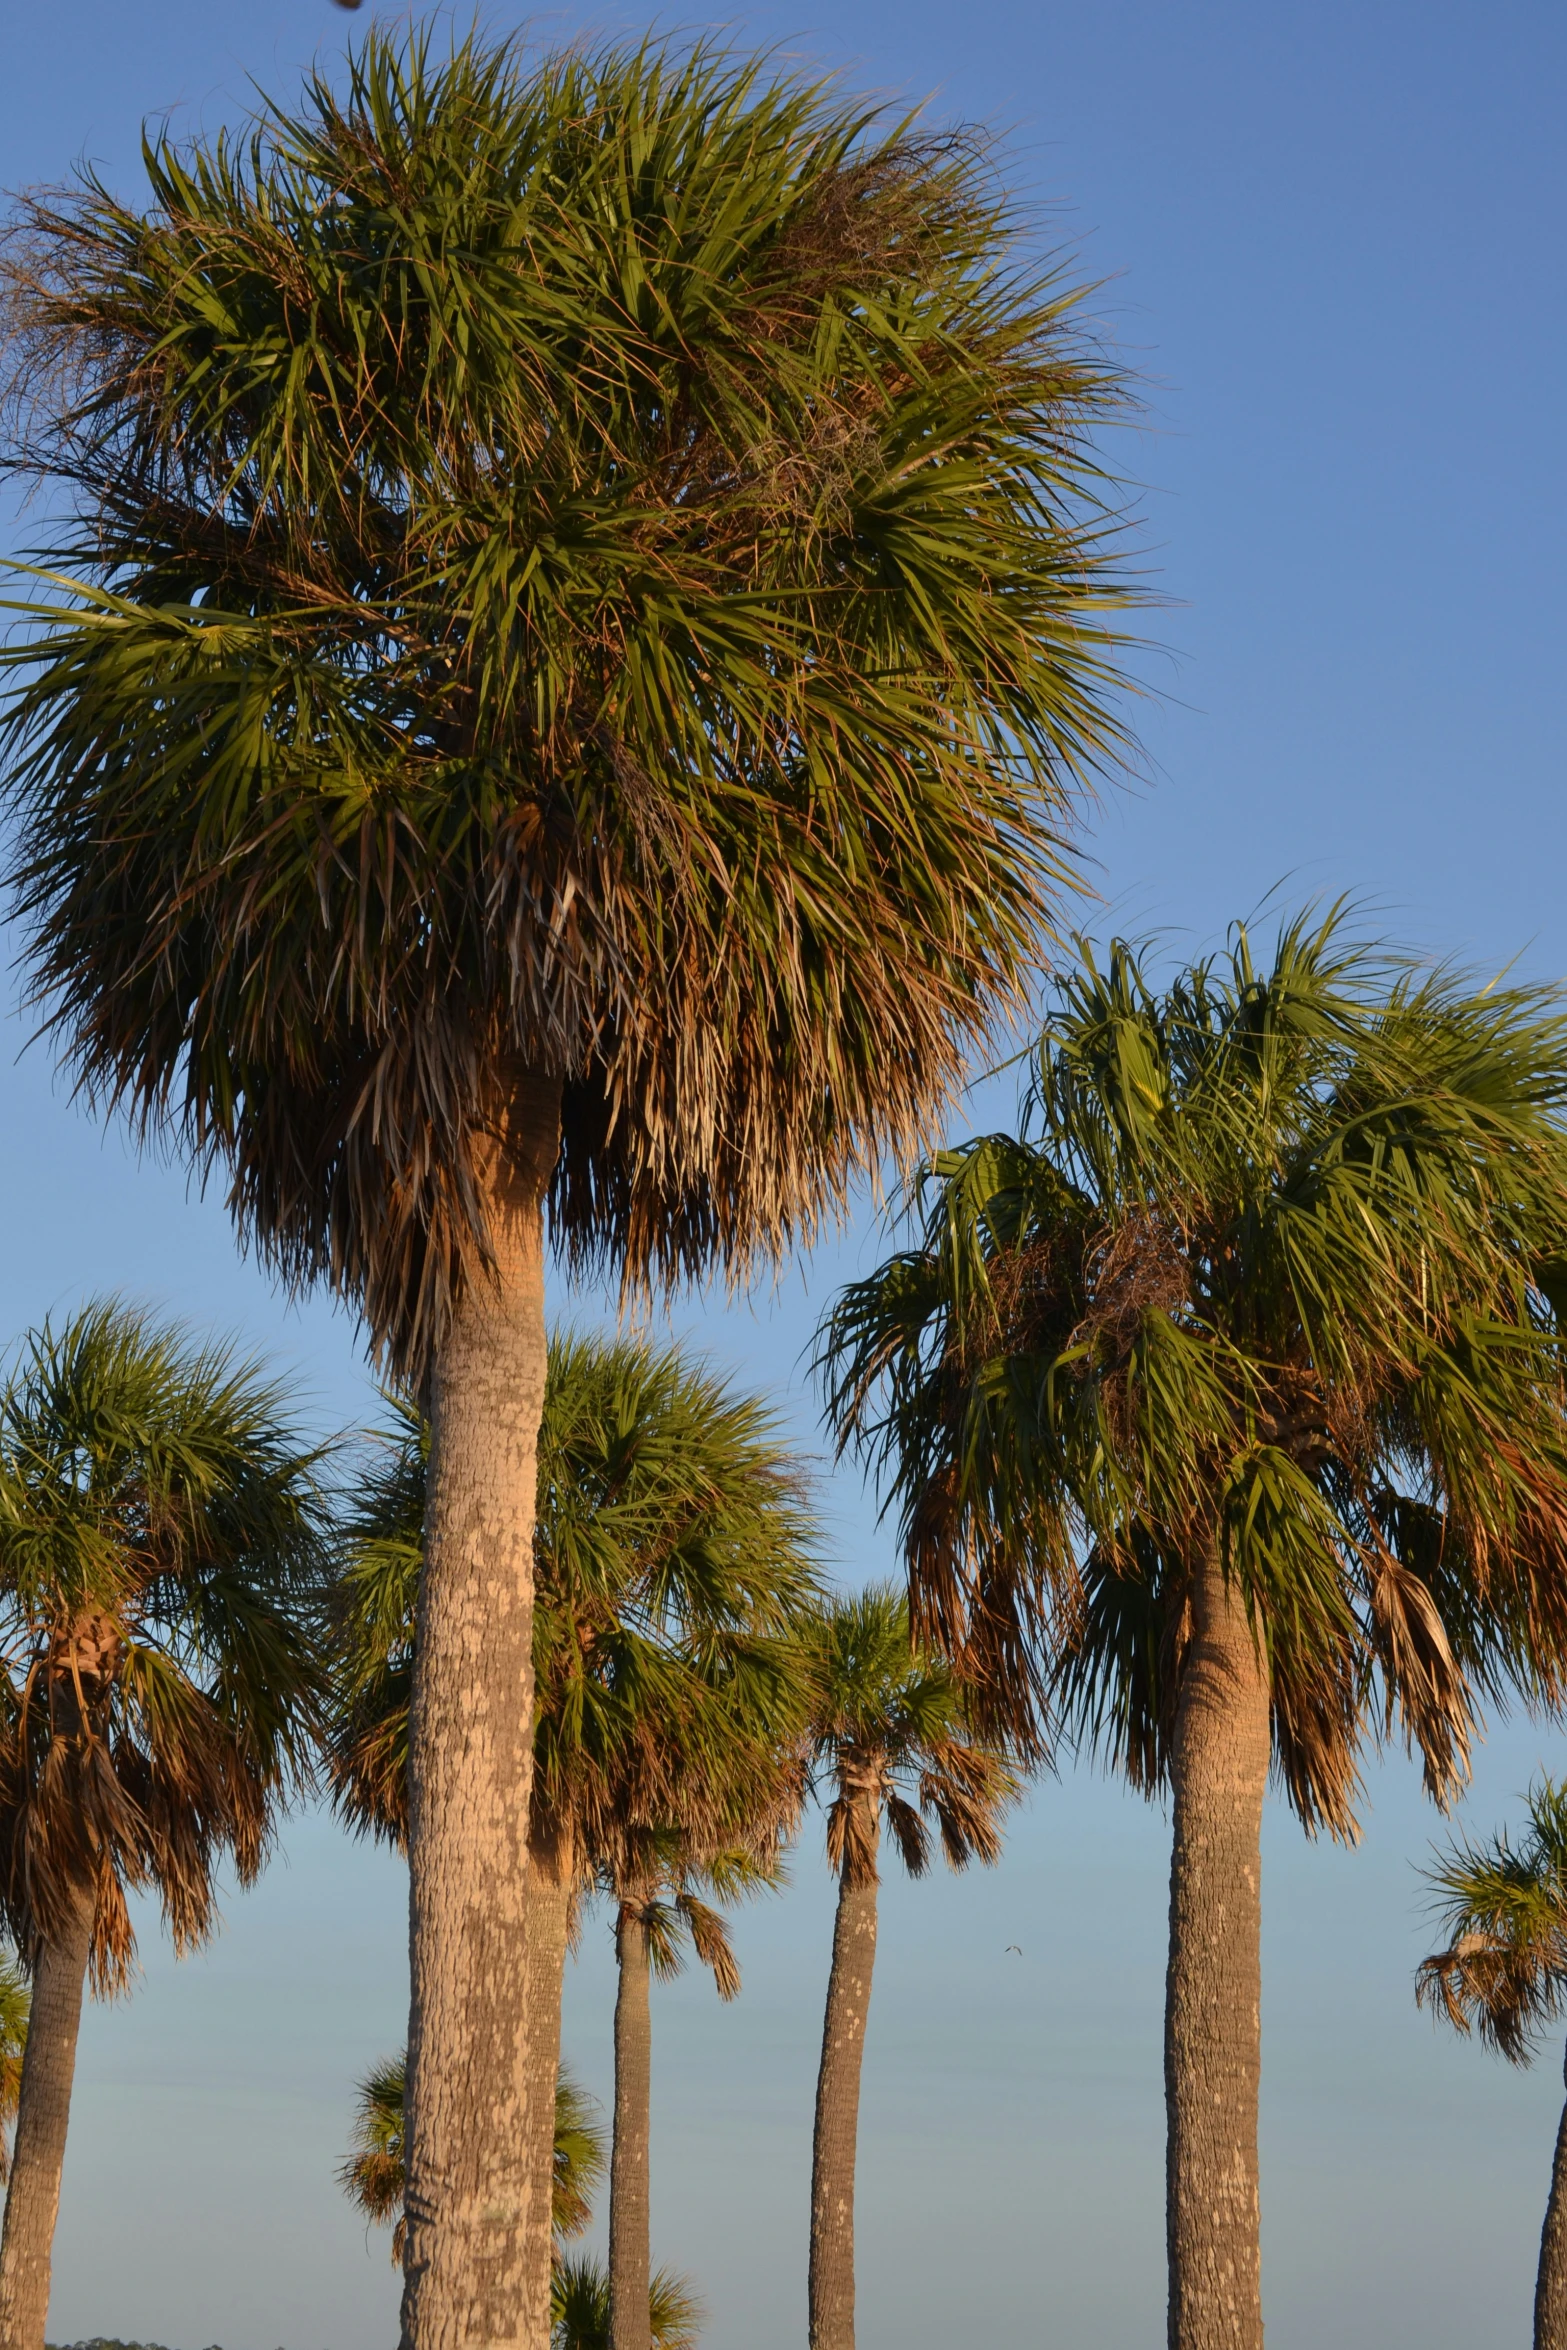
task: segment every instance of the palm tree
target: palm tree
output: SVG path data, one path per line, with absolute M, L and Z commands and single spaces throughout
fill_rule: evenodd
M 1426 1874 L 1440 1905 L 1449 1945 L 1424 1961 L 1417 1976 L 1417 1999 L 1439 2011 L 1465 2036 L 1473 2029 L 1515 2064 L 1529 2063 L 1544 2030 L 1567 2012 L 1567 1785 L 1546 1778 L 1529 1793 L 1526 1835 L 1515 1846 L 1504 1831 L 1486 1845 L 1455 1841 Z M 1534 2350 L 1567 2350 L 1567 2113 L 1564 2109 L 1557 2136 L 1551 2184 L 1542 2233 L 1534 2312 Z
M 1026 1135 L 973 1140 L 935 1162 L 920 1241 L 842 1297 L 823 1340 L 836 1424 L 878 1463 L 900 1508 L 918 1635 L 957 1659 L 989 1718 L 1038 1739 L 1047 1702 L 1148 1789 L 1171 1789 L 1174 1825 L 1166 2039 L 1171 2350 L 1255 2350 L 1262 2340 L 1256 2124 L 1259 2059 L 1259 1824 L 1270 1764 L 1305 1825 L 1353 1836 L 1359 1742 L 1401 1724 L 1438 1799 L 1462 1779 L 1477 1704 L 1517 1683 L 1547 1700 L 1561 1691 L 1567 1647 L 1567 1473 L 1558 1308 L 1567 1308 L 1567 1033 L 1556 997 L 1418 969 L 1354 939 L 1338 914 L 1283 927 L 1270 969 L 1255 968 L 1245 934 L 1156 993 L 1135 950 L 1118 942 L 1103 967 L 1088 947 L 1061 981 L 1043 1034 Z
M 853 2350 L 855 2335 L 854 2202 L 860 2077 L 878 1929 L 878 1847 L 884 1823 L 909 1874 L 918 1878 L 929 1866 L 930 1840 L 923 1812 L 934 1816 L 948 1865 L 961 1869 L 974 1857 L 991 1864 L 1000 1857 L 999 1817 L 1020 1789 L 1006 1756 L 968 1735 L 963 1693 L 949 1665 L 912 1647 L 906 1598 L 882 1584 L 826 1605 L 802 1636 L 803 1665 L 812 1696 L 811 1759 L 818 1790 L 829 1792 L 826 1845 L 839 1888 L 818 2081 L 813 2152 L 809 2338 L 812 2350 Z
M 377 1359 L 428 1396 L 433 1427 L 424 1614 L 412 1732 L 409 2337 L 451 2350 L 480 2290 L 496 2338 L 514 2339 L 525 2286 L 530 2188 L 521 2141 L 535 1446 L 545 1387 L 544 1235 L 638 1284 L 776 1255 L 890 1150 L 909 1149 L 996 1015 L 1015 1002 L 1073 870 L 1064 845 L 1084 777 L 1122 749 L 1106 478 L 1090 437 L 1124 397 L 1060 266 L 1035 263 L 982 140 L 930 133 L 783 66 L 647 44 L 526 59 L 519 46 L 376 32 L 243 141 L 148 138 L 141 208 L 92 178 L 22 202 L 8 261 L 10 471 L 57 514 L 9 708 L 14 875 L 36 994 L 79 1083 L 223 1178 L 245 1239 L 295 1284 L 324 1278 L 361 1311 Z
M 793 1706 L 784 1636 L 815 1599 L 814 1532 L 798 1478 L 770 1413 L 673 1349 L 560 1334 L 552 1342 L 540 1449 L 535 1551 L 536 1762 L 530 1823 L 528 2017 L 531 2130 L 558 2073 L 562 1977 L 575 1900 L 610 1847 L 678 1818 L 692 1834 L 722 1841 L 738 1820 L 749 1826 L 792 1789 L 779 1778 L 779 1741 Z M 402 1845 L 406 1831 L 408 1725 L 421 1568 L 428 1429 L 407 1406 L 364 1480 L 349 1522 L 339 1610 L 340 1698 L 328 1752 L 337 1803 L 350 1822 Z M 547 2324 L 551 2239 L 547 2227 L 530 2236 L 528 2317 Z
M 405 2144 L 406 2057 L 401 2053 L 374 2066 L 359 2083 L 351 2154 L 337 2174 L 343 2190 L 373 2224 L 393 2224 L 393 2260 L 401 2262 L 405 2232 L 406 2151 Z M 593 2102 L 568 2071 L 560 2069 L 555 2088 L 551 2230 L 557 2259 L 562 2241 L 580 2235 L 591 2222 L 590 2195 L 607 2170 L 603 2136 L 595 2121 Z
M 279 1802 L 304 1763 L 320 1685 L 310 1625 L 323 1571 L 325 1514 L 314 1455 L 290 1423 L 280 1390 L 230 1352 L 115 1303 L 99 1303 L 25 1340 L 0 1397 L 0 1914 L 30 1968 L 32 1999 L 0 2256 L 0 2338 L 9 2350 L 41 2350 L 84 1978 L 104 1992 L 124 1987 L 136 1950 L 126 1894 L 155 1890 L 180 1951 L 203 1942 L 215 1922 L 215 1872 L 227 1862 L 243 1886 L 255 1880 L 269 1849 Z
M 615 2106 L 612 2144 L 608 2294 L 610 2350 L 652 2350 L 649 2317 L 653 2288 L 650 2212 L 651 2069 L 650 1978 L 672 1979 L 682 1973 L 687 1942 L 711 1973 L 721 2000 L 738 1997 L 741 1976 L 724 1918 L 702 1895 L 730 1901 L 780 1882 L 780 1859 L 767 1828 L 777 1826 L 776 1812 L 751 1846 L 704 1850 L 691 1828 L 621 1826 L 600 1851 L 596 1881 L 613 1906 L 618 1987 L 614 2023 Z M 738 1826 L 756 1801 L 749 1778 L 738 1781 L 735 1817 Z M 713 1814 L 701 1798 L 692 1815 L 710 1829 Z

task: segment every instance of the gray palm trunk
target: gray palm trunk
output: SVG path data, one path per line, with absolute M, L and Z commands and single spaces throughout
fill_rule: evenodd
M 1567 2106 L 1564 2107 L 1556 2139 L 1551 2185 L 1542 2232 L 1534 2311 L 1534 2350 L 1567 2350 Z M 1564 2063 L 1564 2084 L 1567 2084 L 1567 2063 Z
M 877 1938 L 878 1886 L 873 1860 L 870 1869 L 841 1873 L 824 2021 L 814 2127 L 809 2282 L 809 2350 L 855 2350 L 855 2255 L 854 2210 L 861 2072 Z M 872 1856 L 876 1846 L 877 1822 L 873 1811 L 867 1832 Z
M 1257 2122 L 1260 2081 L 1260 1826 L 1270 1758 L 1270 1710 L 1267 1678 L 1239 1590 L 1210 1554 L 1194 1579 L 1192 1638 L 1186 1661 L 1172 1751 L 1174 1814 L 1166 2016 L 1168 2331 L 1169 2350 L 1262 2350 Z
M 30 2019 L 23 2064 L 11 2173 L 0 2240 L 0 2350 L 43 2350 L 51 2282 L 52 2243 L 57 2219 L 85 1981 L 96 1905 L 92 1887 L 82 1887 L 66 1912 L 57 1935 L 42 1944 L 34 1973 Z
M 562 1991 L 569 1932 L 571 1885 L 569 1844 L 561 1837 L 534 1838 L 530 1850 L 528 1945 L 528 2007 L 527 2166 L 530 2180 L 548 2177 L 553 2188 L 555 2102 L 559 2075 Z M 528 2287 L 524 2311 L 526 2339 L 548 2339 L 553 2246 L 552 2196 L 534 2195 L 530 2202 Z
M 559 1147 L 559 1085 L 517 1073 L 474 1179 L 489 1231 L 492 1270 L 471 1280 L 433 1362 L 430 1385 L 431 1446 L 409 1751 L 411 2008 L 408 2053 L 408 2163 L 402 2350 L 548 2350 L 547 2322 L 528 2324 L 530 2255 L 539 2196 L 549 2202 L 549 2174 L 538 2175 L 528 2128 L 527 1871 L 533 1711 L 532 1632 L 536 1457 L 546 1372 L 542 1201 Z
M 622 1903 L 617 1920 L 618 1989 L 614 2023 L 615 2090 L 609 2228 L 610 2350 L 652 2350 L 649 2297 L 651 2274 L 649 2158 L 651 2091 L 650 1959 L 647 1928 L 639 1905 Z

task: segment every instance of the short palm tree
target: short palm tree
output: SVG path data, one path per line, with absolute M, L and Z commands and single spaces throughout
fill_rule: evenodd
M 540 1452 L 536 1546 L 536 1768 L 530 1821 L 528 2035 L 535 2121 L 558 2070 L 562 1978 L 575 1898 L 611 1847 L 677 1819 L 710 1843 L 786 1804 L 794 1786 L 778 1755 L 796 1706 L 784 1637 L 815 1597 L 814 1532 L 797 1474 L 769 1412 L 675 1350 L 559 1333 L 552 1342 Z M 418 1413 L 405 1408 L 363 1481 L 348 1522 L 338 1613 L 339 1700 L 328 1752 L 338 1805 L 353 1823 L 402 1844 L 406 1830 L 408 1730 L 429 1434 Z M 529 2237 L 529 2323 L 548 2314 L 550 2239 L 547 2224 Z
M 242 140 L 148 140 L 140 206 L 92 179 L 25 201 L 8 254 L 10 470 L 55 515 L 10 717 L 9 799 L 30 968 L 63 1057 L 89 1092 L 221 1172 L 244 1235 L 293 1282 L 325 1278 L 361 1310 L 377 1357 L 429 1394 L 434 1441 L 412 1803 L 410 2336 L 452 2350 L 476 2293 L 508 2340 L 526 2287 L 525 1879 L 534 1450 L 544 1393 L 544 1207 L 568 1252 L 611 1259 L 632 1283 L 724 1263 L 737 1274 L 806 1233 L 860 1170 L 913 1143 L 973 1043 L 1018 996 L 1062 892 L 1078 780 L 1121 746 L 1103 474 L 1090 438 L 1122 393 L 1060 270 L 1037 264 L 981 141 L 931 134 L 773 64 L 643 44 L 528 60 L 517 46 L 379 32 Z
M 1418 1970 L 1417 1995 L 1466 2035 L 1473 2030 L 1515 2064 L 1529 2063 L 1545 2030 L 1567 2013 L 1567 1785 L 1545 1779 L 1530 1791 L 1525 1835 L 1515 1844 L 1504 1831 L 1487 1845 L 1456 1841 L 1427 1872 L 1449 1939 L 1447 1947 L 1429 1957 Z M 1567 2113 L 1563 2108 L 1541 2241 L 1534 2310 L 1534 2350 L 1567 2350 Z
M 1567 1033 L 1557 998 L 1417 969 L 1354 939 L 1338 914 L 1284 926 L 1270 967 L 1254 966 L 1246 936 L 1156 993 L 1133 949 L 1117 943 L 1103 965 L 1086 946 L 1047 1018 L 1025 1138 L 989 1137 L 943 1155 L 928 1178 L 921 1240 L 841 1298 L 824 1339 L 836 1423 L 879 1462 L 900 1509 L 918 1634 L 959 1659 L 979 1702 L 1037 1736 L 1046 1700 L 1150 1789 L 1169 1787 L 1175 1815 L 1166 2034 L 1172 2350 L 1255 2350 L 1262 2340 L 1256 2123 L 1259 2057 L 1259 1827 L 1270 1762 L 1304 1823 L 1353 1835 L 1357 1745 L 1400 1721 L 1440 1799 L 1462 1778 L 1477 1703 L 1519 1683 L 1534 1697 L 1560 1694 L 1567 1657 L 1567 1473 L 1558 1305 L 1567 1310 Z
M 106 1302 L 25 1340 L 0 1396 L 0 1912 L 31 1969 L 32 2000 L 0 2257 L 0 2338 L 10 2350 L 41 2350 L 84 1978 L 108 1991 L 126 1983 L 135 1950 L 127 1893 L 156 1892 L 179 1950 L 201 1943 L 213 1928 L 219 1864 L 252 1883 L 266 1856 L 280 1802 L 306 1760 L 321 1686 L 311 1628 L 325 1565 L 324 1510 L 315 1456 L 290 1421 L 280 1391 L 229 1351 Z
M 401 2262 L 405 2232 L 404 2203 L 406 2188 L 406 2057 L 404 2052 L 375 2066 L 359 2082 L 351 2153 L 337 2175 L 343 2190 L 373 2224 L 393 2224 L 393 2261 Z M 558 2073 L 555 2094 L 551 2224 L 557 2259 L 563 2241 L 580 2235 L 591 2222 L 591 2194 L 607 2168 L 604 2140 L 596 2121 L 594 2103 L 564 2067 Z
M 923 1875 L 931 1857 L 925 1814 L 934 1819 L 950 1867 L 1000 1858 L 1000 1816 L 1019 1791 L 1019 1780 L 1004 1754 L 969 1735 L 962 1689 L 948 1664 L 912 1647 L 906 1598 L 881 1585 L 827 1604 L 802 1634 L 803 1670 L 811 1693 L 810 1756 L 817 1791 L 827 1801 L 827 1846 L 839 1889 L 817 2091 L 813 2161 L 809 2294 L 810 2350 L 855 2350 L 855 2190 L 860 2079 L 878 1931 L 878 1848 L 884 1826 L 911 1876 Z

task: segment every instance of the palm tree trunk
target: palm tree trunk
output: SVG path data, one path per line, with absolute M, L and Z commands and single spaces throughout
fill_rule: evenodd
M 571 1902 L 571 1852 L 567 1837 L 535 1837 L 530 1844 L 528 1904 L 528 1999 L 527 2166 L 530 2180 L 547 2176 L 553 2185 L 556 2092 L 559 2074 L 562 1994 Z M 530 2203 L 528 2295 L 525 2307 L 525 2337 L 530 2340 L 548 2339 L 553 2241 L 551 2199 L 535 2196 Z
M 1186 1659 L 1172 1751 L 1174 1822 L 1166 2015 L 1168 2330 L 1169 2350 L 1262 2350 L 1257 2122 L 1260 2081 L 1260 1824 L 1270 1758 L 1269 1685 L 1238 1586 L 1227 1582 L 1216 1553 L 1204 1561 L 1193 1586 L 1193 1635 Z
M 547 2334 L 524 2332 L 532 2210 L 550 2178 L 530 2176 L 527 2128 L 527 1839 L 533 1723 L 532 1633 L 536 1452 L 546 1378 L 542 1203 L 558 1150 L 559 1085 L 521 1075 L 473 1174 L 489 1230 L 493 1269 L 471 1280 L 434 1359 L 430 1392 L 431 1449 L 410 1735 L 410 1915 L 409 2152 L 402 2334 L 404 2350 L 547 2350 Z
M 83 1997 L 96 1904 L 92 1887 L 81 1887 L 56 1935 L 42 1944 L 35 1969 L 11 2172 L 0 2242 L 0 2350 L 43 2350 L 51 2282 L 52 2246 L 57 2217 Z
M 1567 2350 L 1567 2106 L 1564 2107 L 1557 2135 L 1551 2185 L 1542 2233 L 1534 2312 L 1534 2350 Z M 1567 2063 L 1563 2080 L 1567 2083 Z
M 815 2115 L 809 2279 L 809 2350 L 855 2350 L 855 2261 L 854 2208 L 861 2071 L 877 1937 L 878 1884 L 875 1875 L 858 1875 L 846 1869 L 841 1875 L 825 2013 Z M 877 1838 L 874 1824 L 869 1832 L 872 1852 Z
M 651 2274 L 649 2168 L 651 2077 L 650 1963 L 647 1930 L 639 1907 L 622 1903 L 617 1920 L 618 1990 L 614 2024 L 615 2092 L 609 2230 L 610 2350 L 651 2350 L 649 2299 Z

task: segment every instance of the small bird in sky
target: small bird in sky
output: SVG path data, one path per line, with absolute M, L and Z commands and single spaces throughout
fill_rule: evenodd
M 1015 1945 L 1007 1945 L 1004 1954 L 1009 1954 L 1014 1953 L 1018 1955 L 1023 1955 L 1022 1947 Z

